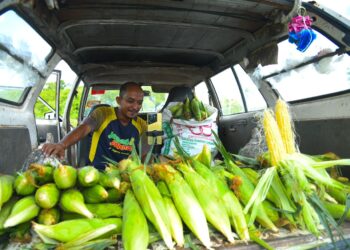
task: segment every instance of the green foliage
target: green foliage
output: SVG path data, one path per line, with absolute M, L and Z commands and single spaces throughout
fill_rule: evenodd
M 51 107 L 55 109 L 56 91 L 56 86 L 55 82 L 48 82 L 44 87 L 40 95 L 40 97 L 48 103 Z M 72 106 L 70 117 L 73 124 L 71 125 L 76 126 L 77 124 L 79 105 L 83 88 L 83 86 L 78 86 L 77 93 L 74 99 Z M 67 86 L 65 82 L 61 80 L 60 90 L 59 115 L 63 116 L 62 115 L 64 111 L 66 103 L 70 90 Z M 34 110 L 35 117 L 38 119 L 43 119 L 46 113 L 52 111 L 37 99 Z

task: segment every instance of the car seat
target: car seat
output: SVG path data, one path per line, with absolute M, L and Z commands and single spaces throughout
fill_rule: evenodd
M 178 87 L 173 87 L 169 92 L 168 98 L 167 99 L 164 105 L 160 111 L 161 113 L 167 107 L 170 102 L 183 102 L 187 97 L 191 100 L 194 96 L 192 89 L 190 87 L 182 86 L 176 86 Z

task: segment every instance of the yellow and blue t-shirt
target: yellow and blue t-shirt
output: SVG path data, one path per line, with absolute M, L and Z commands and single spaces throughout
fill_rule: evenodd
M 140 136 L 146 129 L 146 123 L 142 118 L 138 117 L 130 121 L 127 125 L 123 125 L 117 117 L 117 108 L 111 107 L 99 107 L 89 115 L 90 122 L 92 126 L 93 131 L 89 155 L 89 160 L 92 165 L 99 169 L 104 169 L 108 161 L 107 158 L 111 159 L 118 162 L 128 157 L 131 153 L 133 145 L 131 145 L 131 140 L 134 139 L 134 145 L 138 146 Z

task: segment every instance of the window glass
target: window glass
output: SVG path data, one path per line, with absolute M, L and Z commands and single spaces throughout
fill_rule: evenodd
M 57 92 L 56 91 L 56 85 L 57 79 L 59 75 L 54 71 L 47 80 L 45 85 L 40 94 L 40 97 L 37 101 L 34 110 L 35 115 L 37 119 L 55 119 L 56 99 Z M 60 92 L 59 111 L 59 115 L 61 116 L 63 115 L 68 96 L 76 80 L 76 75 L 64 60 L 61 60 L 54 70 L 60 71 Z M 74 117 L 78 117 L 78 113 L 74 114 L 70 114 Z
M 320 61 L 285 72 L 272 77 L 266 78 L 286 101 L 302 100 L 303 99 L 313 97 L 320 96 L 350 89 L 350 58 L 347 54 L 343 54 L 324 58 Z M 334 51 L 338 48 L 334 44 L 321 34 L 317 32 L 317 37 L 305 53 L 300 52 L 296 50 L 295 46 L 286 41 L 281 42 L 279 45 L 278 69 L 290 69 L 299 64 L 306 61 L 326 54 Z
M 111 106 L 115 106 L 117 105 L 116 101 L 116 97 L 119 96 L 119 90 L 101 90 L 95 89 L 97 90 L 90 90 L 85 108 L 84 117 L 88 115 L 92 107 L 97 104 L 108 104 Z M 169 93 L 157 93 L 153 92 L 151 86 L 142 86 L 142 88 L 145 92 L 142 108 L 139 112 L 156 112 L 160 110 L 166 102 Z
M 223 115 L 227 115 L 244 112 L 244 108 L 241 95 L 238 86 L 236 82 L 231 68 L 229 68 L 224 71 L 218 74 L 211 78 L 211 80 L 218 96 L 220 102 Z
M 21 104 L 30 88 L 39 82 L 40 78 L 38 73 L 32 67 L 36 68 L 39 71 L 45 69 L 46 63 L 45 58 L 51 51 L 51 47 L 21 18 L 13 11 L 11 10 L 4 13 L 0 16 L 0 73 L 1 77 L 0 82 L 0 101 L 8 102 L 16 104 Z
M 145 86 L 141 87 L 147 92 L 148 92 L 148 94 L 144 96 L 144 99 L 141 111 L 139 112 L 156 112 L 160 110 L 164 105 L 167 99 L 168 95 L 168 93 L 157 93 L 153 92 L 151 87 L 149 86 Z
M 29 64 L 35 67 L 40 70 L 44 69 L 46 64 L 45 59 L 50 53 L 52 49 L 51 47 L 37 32 L 12 10 L 6 12 L 0 16 L 0 44 L 4 46 L 10 53 L 19 57 Z
M 248 111 L 254 111 L 261 110 L 267 107 L 267 106 L 266 102 L 256 86 L 251 79 L 242 68 L 240 65 L 236 65 L 235 64 L 234 69 L 239 79 L 243 92 L 247 107 Z
M 35 85 L 35 83 L 39 81 L 39 75 L 26 65 L 24 65 L 5 52 L 0 50 L 0 101 L 9 101 L 18 104 L 22 103 L 24 97 L 29 88 Z
M 205 104 L 206 104 L 210 105 L 208 89 L 206 83 L 204 82 L 200 82 L 202 83 L 197 84 L 194 89 L 195 89 L 195 94 L 199 100 L 200 100 Z

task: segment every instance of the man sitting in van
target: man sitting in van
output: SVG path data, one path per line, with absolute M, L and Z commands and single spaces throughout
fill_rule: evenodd
M 143 90 L 137 83 L 131 82 L 127 82 L 121 86 L 119 96 L 115 98 L 119 107 L 100 107 L 94 110 L 89 116 L 84 119 L 82 123 L 68 134 L 58 143 L 48 143 L 43 145 L 42 150 L 46 155 L 55 155 L 63 159 L 65 150 L 70 146 L 75 144 L 90 133 L 93 132 L 89 154 L 89 163 L 99 169 L 104 169 L 108 158 L 118 162 L 128 157 L 132 150 L 132 141 L 134 141 L 134 145 L 138 145 L 140 139 L 140 135 L 146 130 L 146 122 L 137 116 L 142 106 L 144 94 Z

